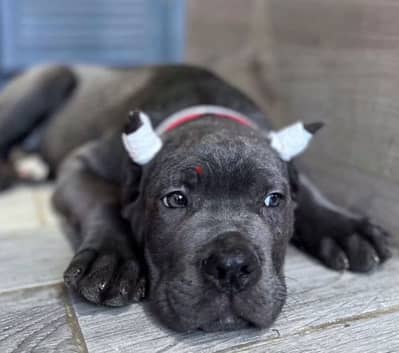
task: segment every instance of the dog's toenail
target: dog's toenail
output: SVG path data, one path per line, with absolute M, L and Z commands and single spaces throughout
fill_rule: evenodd
M 81 268 L 77 268 L 73 271 L 73 275 L 76 276 L 80 274 L 81 274 L 82 270 Z
M 145 296 L 145 287 L 144 283 L 141 283 L 138 289 L 137 290 L 137 294 L 138 298 L 144 298 Z
M 123 296 L 127 296 L 128 292 L 127 288 L 124 286 L 120 289 L 120 294 Z

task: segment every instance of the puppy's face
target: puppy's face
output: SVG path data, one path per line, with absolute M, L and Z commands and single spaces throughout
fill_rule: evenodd
M 182 138 L 175 136 L 166 141 L 162 150 L 144 173 L 141 197 L 141 224 L 145 225 L 142 232 L 150 286 L 150 305 L 156 316 L 169 327 L 181 331 L 200 329 L 208 331 L 242 328 L 247 326 L 268 327 L 276 318 L 285 302 L 286 290 L 283 274 L 283 265 L 287 244 L 293 229 L 293 208 L 286 165 L 268 145 L 264 138 L 253 131 L 237 132 L 233 140 L 231 131 L 222 129 L 217 132 L 204 133 L 199 139 L 194 136 Z

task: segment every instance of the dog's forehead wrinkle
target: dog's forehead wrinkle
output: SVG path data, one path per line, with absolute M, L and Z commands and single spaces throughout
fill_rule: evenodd
M 199 165 L 203 171 L 201 180 L 223 185 L 234 191 L 236 185 L 249 184 L 253 181 L 255 175 L 261 176 L 261 172 L 265 173 L 265 179 L 270 178 L 280 179 L 284 178 L 283 163 L 269 145 L 264 138 L 248 128 L 238 129 L 232 140 L 231 129 L 212 130 L 207 127 L 197 126 L 197 130 L 195 134 L 192 129 L 187 129 L 183 126 L 182 130 L 174 133 L 174 138 L 166 138 L 163 148 L 155 159 L 156 170 L 153 177 L 158 179 L 158 183 L 179 183 L 179 178 L 188 179 L 195 184 L 201 179 L 179 174 L 181 170 L 194 170 Z M 226 186 L 224 181 L 228 181 Z
M 176 186 L 187 184 L 194 186 L 199 183 L 207 186 L 210 190 L 214 188 L 220 191 L 227 191 L 233 193 L 242 189 L 250 188 L 254 184 L 262 185 L 265 187 L 282 184 L 286 177 L 281 167 L 274 161 L 265 160 L 245 151 L 229 149 L 224 145 L 221 149 L 210 149 L 207 147 L 195 155 L 183 155 L 176 159 L 166 160 L 158 172 L 160 181 L 166 183 L 170 183 Z M 198 166 L 201 168 L 201 173 L 196 172 Z
M 218 236 L 220 234 L 228 232 L 238 232 L 257 248 L 259 252 L 264 253 L 261 257 L 271 254 L 270 245 L 273 240 L 270 227 L 259 214 L 244 211 L 238 212 L 233 212 L 227 208 L 221 208 L 214 212 L 204 209 L 198 212 L 195 218 L 188 223 L 182 230 L 185 235 L 183 240 L 188 242 L 187 248 L 192 249 L 199 248 Z M 195 232 L 191 231 L 195 228 Z

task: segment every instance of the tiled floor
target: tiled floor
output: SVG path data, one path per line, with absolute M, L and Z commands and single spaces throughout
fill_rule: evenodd
M 271 330 L 261 331 L 252 330 L 217 334 L 176 334 L 154 324 L 141 304 L 119 309 L 99 308 L 84 302 L 67 292 L 62 284 L 62 273 L 72 254 L 67 241 L 58 228 L 56 219 L 51 211 L 48 202 L 51 186 L 32 189 L 22 188 L 0 195 L 0 353 L 17 352 L 35 352 L 39 353 L 56 352 L 88 352 L 92 353 L 133 352 L 277 352 L 379 353 L 399 352 L 399 257 L 397 256 L 380 270 L 370 275 L 339 274 L 323 268 L 290 248 L 286 269 L 289 292 L 289 299 L 284 311 Z

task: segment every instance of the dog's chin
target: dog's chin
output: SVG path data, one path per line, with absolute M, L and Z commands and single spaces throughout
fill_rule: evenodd
M 238 317 L 232 314 L 229 314 L 223 317 L 201 325 L 198 329 L 199 330 L 207 332 L 224 331 L 230 331 L 250 328 L 255 327 L 253 323 Z
M 233 299 L 223 295 L 219 295 L 213 296 L 211 300 L 200 300 L 209 304 L 197 306 L 191 302 L 178 301 L 171 295 L 166 295 L 151 302 L 150 307 L 158 320 L 167 327 L 175 331 L 187 333 L 199 330 L 207 332 L 240 330 L 252 328 L 263 329 L 270 327 L 277 317 L 281 310 L 284 301 L 272 303 L 261 307 L 252 300 L 243 299 L 238 296 Z
M 252 328 L 265 329 L 271 326 L 278 316 L 285 302 L 286 294 L 286 288 L 283 280 L 278 279 L 261 282 L 257 285 L 233 295 L 218 292 L 213 286 L 205 286 L 203 282 L 189 281 L 175 275 L 172 280 L 165 280 L 154 283 L 158 284 L 150 289 L 149 308 L 158 322 L 175 331 L 182 332 L 191 332 L 199 330 L 208 332 L 217 331 L 227 331 Z M 268 291 L 265 282 L 269 285 Z

